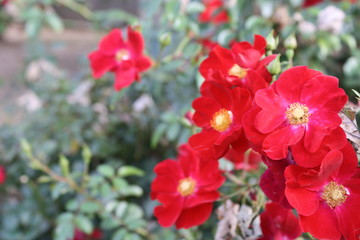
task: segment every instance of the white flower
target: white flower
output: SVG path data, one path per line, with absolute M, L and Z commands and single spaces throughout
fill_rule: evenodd
M 142 94 L 133 104 L 133 109 L 136 113 L 140 113 L 144 111 L 147 108 L 149 108 L 153 106 L 154 104 L 154 102 L 151 96 L 147 94 Z
M 31 112 L 35 111 L 41 108 L 43 104 L 41 100 L 34 92 L 31 91 L 27 91 L 17 99 L 17 104 L 20 106 L 24 107 L 26 110 L 26 111 Z
M 342 31 L 345 18 L 345 13 L 340 9 L 334 6 L 331 5 L 320 11 L 318 17 L 317 22 L 319 30 L 327 31 L 332 33 L 334 34 L 338 34 Z

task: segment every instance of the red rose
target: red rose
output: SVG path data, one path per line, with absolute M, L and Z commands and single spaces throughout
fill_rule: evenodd
M 6 180 L 6 171 L 4 167 L 2 166 L 0 166 L 0 184 L 3 184 Z
M 205 5 L 205 10 L 200 14 L 198 18 L 200 22 L 206 23 L 211 22 L 215 24 L 227 23 L 229 21 L 229 17 L 227 13 L 224 9 L 224 4 L 222 0 L 203 0 L 203 4 Z M 221 9 L 220 11 L 218 10 Z
M 194 100 L 193 105 L 195 112 L 193 118 L 194 123 L 198 126 L 203 128 L 201 132 L 192 136 L 189 140 L 190 146 L 208 156 L 212 155 L 216 158 L 223 156 L 229 147 L 229 145 L 238 140 L 242 131 L 242 117 L 245 111 L 249 110 L 251 103 L 251 97 L 249 91 L 243 88 L 236 88 L 230 89 L 214 81 L 205 81 L 201 88 L 201 94 L 202 96 Z
M 275 160 L 285 158 L 288 152 L 288 147 L 291 147 L 300 142 L 303 145 L 307 152 L 314 153 L 320 148 L 326 135 L 330 135 L 341 123 L 341 119 L 338 114 L 345 104 L 348 98 L 343 89 L 338 87 L 338 78 L 327 76 L 317 71 L 312 70 L 304 66 L 300 66 L 291 68 L 283 73 L 276 82 L 267 89 L 259 90 L 256 94 L 254 100 L 254 106 L 250 111 L 246 113 L 243 120 L 246 136 L 255 150 L 264 153 L 270 158 Z M 292 148 L 294 156 L 301 155 L 301 148 Z M 307 166 L 313 166 L 321 163 L 319 161 L 307 163 Z
M 218 168 L 218 162 L 215 160 L 211 160 L 200 158 L 198 154 L 187 145 L 182 145 L 179 149 L 178 161 L 174 160 L 168 159 L 161 162 L 155 167 L 154 171 L 157 175 L 151 186 L 151 198 L 159 201 L 162 205 L 155 207 L 154 214 L 158 220 L 160 225 L 164 227 L 169 227 L 175 223 L 176 228 L 188 228 L 199 225 L 206 221 L 209 217 L 211 213 L 214 201 L 219 198 L 218 188 L 222 185 L 225 180 Z
M 320 167 L 314 169 L 304 168 L 296 165 L 292 165 L 287 168 L 285 172 L 286 184 L 285 194 L 290 204 L 296 209 L 300 216 L 300 221 L 303 231 L 309 232 L 315 237 L 319 239 L 338 239 L 355 240 L 360 238 L 360 193 L 359 189 L 360 183 L 360 170 L 357 166 L 357 157 L 355 152 L 350 143 L 341 151 L 335 150 L 328 153 L 323 160 Z
M 89 58 L 91 65 L 93 76 L 95 78 L 99 78 L 109 71 L 114 72 L 115 74 L 115 79 L 114 88 L 118 91 L 125 87 L 129 86 L 134 80 L 139 81 L 140 79 L 139 73 L 143 72 L 151 67 L 151 59 L 143 54 L 144 46 L 144 41 L 141 33 L 128 27 L 127 31 L 128 35 L 128 39 L 126 42 L 122 37 L 121 31 L 118 29 L 113 30 L 100 41 L 99 49 L 89 54 L 88 58 Z
M 284 208 L 280 205 L 276 203 L 272 202 L 266 204 L 265 211 L 261 213 L 260 218 L 261 222 L 260 223 L 263 235 L 259 240 L 288 240 L 295 239 L 302 234 L 300 227 L 298 218 L 294 215 L 290 209 Z
M 277 55 L 272 55 L 261 59 L 265 53 L 266 45 L 266 41 L 261 35 L 255 35 L 254 45 L 252 45 L 248 42 L 240 42 L 233 44 L 231 50 L 218 46 L 214 47 L 210 53 L 208 58 L 201 63 L 199 70 L 205 80 L 213 80 L 218 81 L 229 87 L 236 86 L 244 87 L 250 90 L 253 94 L 260 89 L 267 88 L 272 77 L 266 68 L 266 65 L 270 63 Z

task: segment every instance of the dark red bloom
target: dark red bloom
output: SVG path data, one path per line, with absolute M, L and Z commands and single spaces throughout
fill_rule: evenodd
M 78 229 L 75 229 L 74 236 L 72 240 L 100 240 L 102 237 L 102 231 L 99 229 L 94 229 L 92 233 L 91 234 L 87 234 Z
M 246 136 L 255 150 L 264 153 L 270 158 L 275 160 L 285 158 L 288 152 L 288 147 L 291 147 L 300 142 L 302 143 L 307 152 L 313 153 L 318 151 L 326 135 L 330 135 L 341 123 L 341 118 L 337 115 L 347 101 L 347 96 L 342 88 L 338 88 L 338 79 L 334 77 L 324 75 L 317 71 L 312 70 L 304 66 L 300 66 L 291 68 L 283 73 L 275 83 L 271 85 L 269 89 L 262 89 L 257 92 L 254 99 L 254 107 L 245 115 L 243 120 Z M 301 151 L 301 148 L 292 148 L 294 157 L 303 154 L 295 151 Z M 313 166 L 321 163 L 319 161 L 307 163 L 307 166 Z M 298 164 L 303 164 L 304 161 L 299 161 Z
M 301 235 L 302 233 L 299 222 L 298 218 L 294 215 L 290 209 L 284 208 L 280 205 L 276 203 L 272 202 L 266 204 L 265 211 L 261 213 L 260 218 L 261 222 L 260 223 L 263 235 L 259 240 L 290 240 L 295 239 Z
M 187 145 L 182 145 L 179 149 L 179 155 L 177 161 L 169 159 L 162 161 L 155 167 L 154 171 L 157 175 L 151 186 L 151 198 L 159 201 L 162 205 L 155 207 L 154 214 L 158 220 L 160 225 L 164 227 L 169 227 L 174 224 L 179 228 L 188 228 L 199 225 L 206 221 L 209 217 L 211 213 L 214 201 L 219 198 L 218 188 L 222 185 L 225 180 L 220 171 L 216 160 L 203 159 L 192 149 Z
M 6 171 L 4 167 L 2 166 L 0 166 L 0 184 L 3 184 L 6 180 Z
M 272 160 L 266 157 L 263 157 L 264 163 L 269 167 L 262 175 L 259 183 L 260 187 L 268 198 L 273 201 L 288 209 L 292 209 L 292 207 L 289 203 L 285 195 L 285 180 L 284 171 L 286 167 L 294 163 L 291 154 L 288 154 L 287 158 L 279 160 Z
M 291 165 L 285 170 L 286 186 L 285 194 L 289 202 L 298 212 L 300 217 L 301 226 L 304 232 L 309 232 L 315 237 L 319 239 L 338 239 L 355 240 L 360 238 L 360 188 L 360 170 L 357 166 L 357 157 L 355 152 L 349 142 L 342 151 L 334 150 L 328 153 L 323 160 L 320 167 L 313 169 L 305 168 L 295 165 Z
M 248 90 L 243 88 L 236 88 L 230 89 L 214 81 L 205 81 L 201 88 L 201 94 L 202 96 L 194 100 L 193 105 L 195 111 L 193 119 L 196 125 L 202 128 L 201 132 L 192 136 L 189 140 L 190 145 L 195 149 L 209 156 L 211 155 L 216 158 L 223 156 L 228 149 L 230 144 L 238 140 L 242 131 L 242 115 L 250 108 L 251 102 L 251 96 Z
M 272 78 L 266 67 L 277 55 L 272 55 L 261 59 L 265 53 L 266 45 L 266 41 L 261 35 L 255 35 L 254 45 L 253 45 L 246 41 L 233 44 L 231 50 L 224 48 L 220 46 L 216 46 L 210 53 L 208 58 L 201 63 L 199 70 L 203 77 L 207 80 L 219 81 L 229 87 L 235 86 L 239 86 L 247 88 L 254 94 L 257 90 L 262 89 L 267 87 Z
M 99 49 L 89 54 L 88 58 L 89 58 L 91 65 L 93 76 L 95 78 L 99 78 L 109 71 L 114 72 L 115 74 L 115 78 L 114 89 L 119 90 L 130 85 L 134 80 L 139 81 L 140 77 L 139 73 L 143 72 L 151 67 L 151 59 L 143 54 L 144 46 L 144 40 L 140 32 L 139 32 L 129 27 L 127 28 L 128 38 L 126 42 L 123 38 L 120 29 L 114 29 L 102 39 L 99 45 Z
M 203 4 L 205 5 L 205 10 L 200 14 L 198 18 L 200 22 L 204 23 L 208 23 L 210 22 L 215 24 L 219 24 L 226 23 L 229 21 L 229 17 L 226 10 L 224 8 L 224 4 L 223 0 L 203 0 Z

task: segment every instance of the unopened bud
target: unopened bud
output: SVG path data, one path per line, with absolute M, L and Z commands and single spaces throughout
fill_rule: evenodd
M 266 42 L 267 44 L 266 48 L 267 50 L 271 50 L 271 51 L 276 49 L 278 45 L 279 39 L 278 37 L 274 37 L 274 31 L 272 30 L 266 38 Z
M 166 33 L 161 34 L 159 38 L 159 39 L 161 46 L 161 47 L 165 47 L 169 45 L 170 44 L 172 39 L 171 38 L 171 34 L 168 32 L 164 32 Z
M 296 49 L 297 45 L 297 41 L 295 36 L 296 35 L 292 34 L 290 35 L 286 38 L 284 42 L 284 46 L 288 49 Z
M 293 59 L 294 55 L 294 50 L 292 49 L 287 49 L 286 51 L 286 55 L 288 59 Z
M 267 65 L 267 68 L 270 74 L 272 75 L 276 75 L 280 73 L 281 71 L 281 65 L 280 58 L 280 54 L 278 54 L 276 58 L 271 62 Z

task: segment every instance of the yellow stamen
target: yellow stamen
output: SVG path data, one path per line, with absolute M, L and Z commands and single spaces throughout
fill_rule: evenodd
M 347 192 L 344 186 L 340 185 L 334 182 L 330 182 L 327 186 L 325 186 L 322 194 L 321 197 L 325 200 L 329 207 L 334 208 L 337 206 L 338 206 L 345 202 L 348 196 Z
M 242 79 L 243 78 L 247 76 L 247 70 L 243 68 L 242 69 L 239 65 L 235 64 L 228 70 L 228 74 L 231 76 L 235 76 Z
M 129 58 L 129 54 L 128 50 L 124 49 L 122 49 L 118 51 L 117 52 L 115 57 L 118 62 L 128 60 Z
M 286 116 L 291 124 L 294 125 L 308 123 L 309 119 L 309 117 L 312 115 L 309 113 L 309 109 L 306 105 L 298 103 L 293 103 L 288 107 L 286 112 Z
M 232 122 L 232 115 L 231 111 L 229 111 L 223 108 L 224 109 L 221 109 L 213 115 L 212 119 L 210 123 L 212 127 L 216 130 L 220 132 L 227 130 Z
M 179 182 L 178 187 L 177 189 L 180 194 L 185 197 L 186 196 L 188 196 L 194 193 L 195 189 L 196 183 L 192 178 L 188 177 L 188 178 L 181 179 Z

